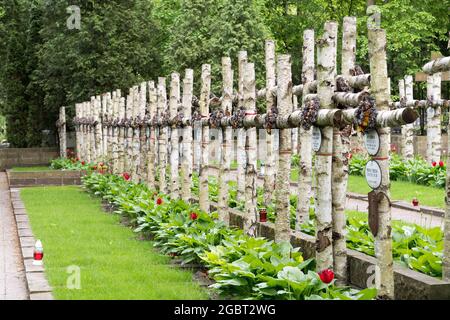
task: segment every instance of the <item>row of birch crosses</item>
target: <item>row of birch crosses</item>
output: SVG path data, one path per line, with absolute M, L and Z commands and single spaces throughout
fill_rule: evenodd
M 419 117 L 411 107 L 389 110 L 389 83 L 386 60 L 386 35 L 383 29 L 370 29 L 368 33 L 369 42 L 370 74 L 361 73 L 355 63 L 356 41 L 356 17 L 345 17 L 343 24 L 342 65 L 341 76 L 337 72 L 337 53 L 338 23 L 327 22 L 321 37 L 315 40 L 314 30 L 305 30 L 304 35 L 302 84 L 293 85 L 290 55 L 280 54 L 276 59 L 274 41 L 266 41 L 265 51 L 266 85 L 264 89 L 256 90 L 254 64 L 248 61 L 246 51 L 238 53 L 238 90 L 233 90 L 233 71 L 230 57 L 222 58 L 222 94 L 220 98 L 211 93 L 211 68 L 209 64 L 202 65 L 200 98 L 193 96 L 193 70 L 186 69 L 182 83 L 178 73 L 171 74 L 169 96 L 166 91 L 166 78 L 158 78 L 158 82 L 149 81 L 131 88 L 125 98 L 119 90 L 94 97 L 88 102 L 76 104 L 76 144 L 78 156 L 88 162 L 106 161 L 114 173 L 130 172 L 134 182 L 143 182 L 175 199 L 193 200 L 191 193 L 193 162 L 193 133 L 197 130 L 201 136 L 201 154 L 199 176 L 199 206 L 206 211 L 210 210 L 208 191 L 210 128 L 218 129 L 221 134 L 221 158 L 218 177 L 219 194 L 217 206 L 220 218 L 229 223 L 227 200 L 229 194 L 228 183 L 230 179 L 232 130 L 238 130 L 238 200 L 244 200 L 244 230 L 251 234 L 257 220 L 256 185 L 257 136 L 256 129 L 266 129 L 269 133 L 278 130 L 278 150 L 273 149 L 275 134 L 266 135 L 267 152 L 264 188 L 266 205 L 274 200 L 276 210 L 275 241 L 291 240 L 289 200 L 291 161 L 291 129 L 300 129 L 301 164 L 298 188 L 298 207 L 296 229 L 300 231 L 301 222 L 308 220 L 313 176 L 317 187 L 315 198 L 316 249 L 316 263 L 318 271 L 329 268 L 333 269 L 340 284 L 347 283 L 347 261 L 345 235 L 345 206 L 348 165 L 347 161 L 349 125 L 356 127 L 361 131 L 376 129 L 380 138 L 380 149 L 373 158 L 380 166 L 382 174 L 381 186 L 375 190 L 379 200 L 376 218 L 375 249 L 380 280 L 377 284 L 379 296 L 393 298 L 394 292 L 389 191 L 389 128 L 414 122 Z M 313 167 L 311 144 L 312 126 L 321 129 L 321 141 Z M 264 99 L 268 111 L 263 115 L 256 112 L 256 102 Z M 293 110 L 293 96 L 301 97 L 301 108 Z M 317 69 L 314 61 L 317 48 Z
M 438 72 L 433 74 L 428 74 L 427 79 L 427 100 L 414 100 L 413 95 L 413 77 L 409 74 L 398 82 L 400 102 L 390 103 L 391 108 L 404 107 L 406 106 L 414 108 L 426 108 L 427 126 L 427 139 L 426 158 L 428 162 L 438 162 L 441 158 L 441 109 L 450 107 L 450 100 L 445 100 L 441 99 L 441 85 L 442 73 Z M 401 136 L 401 154 L 404 159 L 411 159 L 415 156 L 413 138 L 414 135 L 413 124 L 408 124 L 402 127 Z

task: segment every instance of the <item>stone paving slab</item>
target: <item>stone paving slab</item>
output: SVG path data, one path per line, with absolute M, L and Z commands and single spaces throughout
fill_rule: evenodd
M 18 229 L 18 231 L 19 237 L 32 237 L 33 235 L 32 231 L 28 228 L 24 229 Z
M 37 293 L 30 293 L 30 300 L 53 300 L 53 297 L 51 292 L 41 292 Z
M 27 281 L 30 294 L 33 293 L 40 293 L 49 292 L 51 291 L 51 287 L 50 287 L 46 278 L 44 272 L 27 272 L 26 275 Z
M 42 272 L 44 271 L 44 267 L 41 265 L 39 266 L 33 265 L 33 261 L 29 259 L 26 259 L 24 260 L 25 270 L 27 274 L 29 273 L 38 272 Z
M 11 204 L 10 191 L 5 173 L 0 172 L 0 300 L 24 300 L 29 299 L 29 296 L 26 279 L 25 272 L 15 217 Z
M 36 241 L 35 241 L 34 237 L 20 237 L 19 240 L 20 240 L 20 244 L 22 248 L 30 247 L 34 247 Z

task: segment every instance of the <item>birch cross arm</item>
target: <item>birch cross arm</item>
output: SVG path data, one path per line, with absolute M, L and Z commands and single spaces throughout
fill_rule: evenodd
M 370 81 L 371 77 L 370 74 L 364 74 L 355 76 L 345 77 L 346 84 L 354 89 L 363 89 L 366 87 L 370 86 Z M 306 91 L 310 93 L 317 93 L 317 80 L 312 81 L 306 84 L 294 85 L 293 88 L 293 94 L 297 96 L 302 96 L 304 87 L 306 86 Z M 257 91 L 257 99 L 261 99 L 266 98 L 267 88 L 264 88 Z M 277 86 L 276 86 L 269 90 L 272 95 L 276 97 Z M 343 75 L 339 75 L 336 77 L 336 81 L 345 79 Z
M 435 100 L 431 101 L 427 100 L 415 100 L 400 102 L 390 102 L 389 107 L 393 109 L 405 107 L 416 108 L 435 107 L 433 108 L 440 107 L 449 108 L 450 106 L 450 100 L 442 99 L 438 99 L 440 100 Z
M 318 127 L 333 126 L 341 125 L 342 119 L 342 110 L 338 109 L 323 109 L 318 111 L 317 118 L 313 125 Z M 184 117 L 181 121 L 176 119 L 165 120 L 163 119 L 159 119 L 155 122 L 147 125 L 160 127 L 171 126 L 177 124 L 181 124 L 182 127 L 195 125 L 194 123 L 203 127 L 211 127 L 212 113 L 208 116 L 201 119 L 189 118 Z M 299 109 L 287 114 L 289 115 L 278 116 L 272 129 L 286 129 L 299 127 L 303 121 L 302 111 Z M 266 118 L 268 114 L 244 115 L 238 124 L 233 127 L 238 128 L 248 128 L 255 127 L 258 129 L 262 129 L 266 128 Z M 222 128 L 231 127 L 234 122 L 233 120 L 233 116 L 222 116 L 218 122 L 214 121 L 215 125 Z
M 422 69 L 425 73 L 429 74 L 433 74 L 435 73 L 449 71 L 450 69 L 450 57 L 444 57 L 442 58 L 436 59 L 425 64 Z
M 376 128 L 394 127 L 401 126 L 406 124 L 413 123 L 420 115 L 413 109 L 409 107 L 402 108 L 393 110 L 382 110 L 378 111 L 376 118 Z M 355 113 L 357 109 L 349 109 L 347 110 L 343 110 L 342 112 L 343 124 L 352 124 L 355 117 Z

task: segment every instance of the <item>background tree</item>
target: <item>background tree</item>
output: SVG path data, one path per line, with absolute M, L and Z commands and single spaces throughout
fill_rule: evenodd
M 221 78 L 220 72 L 221 68 L 220 62 L 222 56 L 230 56 L 236 70 L 237 62 L 237 53 L 241 50 L 248 50 L 249 60 L 256 63 L 257 73 L 261 82 L 263 78 L 264 40 L 269 37 L 269 31 L 265 24 L 259 8 L 252 0 L 181 0 L 179 14 L 173 14 L 174 19 L 167 29 L 170 30 L 164 51 L 165 72 L 169 73 L 173 71 L 183 72 L 184 68 L 191 68 L 195 70 L 195 79 L 199 79 L 202 64 L 208 63 L 212 65 L 212 78 L 217 80 Z M 221 89 L 219 81 L 213 81 L 213 92 L 219 95 Z

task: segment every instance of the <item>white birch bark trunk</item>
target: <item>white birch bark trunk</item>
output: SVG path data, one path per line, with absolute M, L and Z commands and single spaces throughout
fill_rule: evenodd
M 116 175 L 120 173 L 118 170 L 118 157 L 119 159 L 118 150 L 118 135 L 119 129 L 117 125 L 119 116 L 119 101 L 118 90 L 114 91 L 113 90 L 111 102 L 112 104 L 111 120 L 115 122 L 111 126 L 110 131 L 110 135 L 111 139 L 110 140 L 111 160 L 110 166 L 112 167 L 111 172 Z
M 442 264 L 442 279 L 445 281 L 450 281 L 450 195 L 450 178 L 450 152 L 447 153 L 446 165 L 447 163 L 446 170 L 446 207 L 444 219 L 444 242 Z M 450 118 L 447 127 L 449 133 L 450 131 Z M 450 151 L 450 139 L 448 139 L 448 150 Z
M 133 134 L 132 139 L 132 157 L 131 161 L 132 165 L 132 169 L 130 170 L 131 174 L 131 178 L 133 182 L 138 183 L 139 181 L 139 163 L 140 159 L 139 155 L 140 147 L 140 132 L 139 128 L 135 126 L 132 130 Z M 133 112 L 133 121 L 136 121 L 139 116 L 139 108 L 140 110 L 139 101 L 139 90 L 137 86 L 132 87 Z
M 172 126 L 171 131 L 171 152 L 170 157 L 171 167 L 170 165 L 171 173 L 171 199 L 179 199 L 180 197 L 179 167 L 179 135 L 177 126 Z M 169 100 L 170 117 L 171 119 L 175 118 L 178 114 L 178 107 L 180 100 L 180 75 L 177 73 L 172 73 L 171 77 L 170 90 L 170 102 Z
M 60 144 L 60 157 L 62 158 L 66 158 L 67 154 L 66 149 L 67 151 L 66 134 L 66 122 L 65 107 L 61 107 L 60 110 L 59 120 L 60 126 L 59 130 Z
M 257 233 L 249 229 L 257 222 L 257 214 L 256 201 L 257 197 L 256 192 L 256 177 L 257 137 L 256 128 L 253 127 L 246 130 L 246 143 L 245 147 L 246 155 L 245 178 L 245 208 L 244 231 L 253 235 Z M 244 67 L 243 87 L 244 101 L 244 106 L 246 115 L 252 115 L 256 114 L 256 98 L 255 75 L 254 63 L 246 63 Z
M 191 125 L 183 127 L 183 141 L 182 145 L 183 149 L 182 165 L 181 169 L 182 185 L 182 199 L 187 202 L 191 202 L 192 198 L 191 192 L 192 178 L 193 165 L 192 146 L 193 134 Z M 193 75 L 194 73 L 192 69 L 185 69 L 185 77 L 183 81 L 183 92 L 182 105 L 184 116 L 185 118 L 190 119 L 192 114 L 193 82 Z
M 300 155 L 298 201 L 297 208 L 296 230 L 301 232 L 301 225 L 309 220 L 310 202 L 312 190 L 311 191 L 312 179 L 312 163 L 311 128 L 307 130 L 300 125 Z M 315 42 L 314 30 L 305 30 L 303 36 L 303 53 L 302 76 L 302 80 L 304 87 L 302 101 L 302 108 L 305 108 L 305 98 L 308 93 L 307 90 L 308 84 L 314 81 L 314 63 L 315 59 L 314 40 Z
M 232 127 L 228 127 L 224 129 L 220 128 L 218 133 L 222 135 L 221 157 L 218 181 L 219 188 L 218 205 L 218 209 L 219 219 L 223 221 L 227 224 L 229 224 L 228 202 L 228 190 L 229 174 L 231 163 Z M 222 112 L 227 115 L 232 113 L 233 75 L 231 60 L 229 57 L 223 57 L 222 60 L 223 95 L 222 104 Z
M 114 118 L 114 104 L 113 97 L 109 91 L 106 95 L 106 110 L 104 119 L 102 119 L 104 131 L 104 154 L 106 163 L 111 167 L 108 169 L 113 169 L 113 150 L 112 152 L 114 130 L 111 122 Z M 108 121 L 108 125 L 105 124 L 106 119 Z M 115 95 L 115 92 L 112 94 Z
M 404 159 L 413 159 L 414 155 L 414 145 L 413 141 L 414 137 L 413 124 L 407 124 L 401 129 L 404 130 L 404 149 L 402 150 L 402 154 Z M 405 76 L 405 98 L 406 102 L 413 100 L 413 80 L 412 76 L 408 75 L 409 76 Z
M 87 161 L 87 163 L 95 162 L 96 160 L 96 138 L 95 125 L 91 124 L 89 127 L 90 143 L 89 158 Z M 91 121 L 95 121 L 95 97 L 91 97 L 91 101 L 88 106 L 89 108 L 89 113 Z
M 157 147 L 156 140 L 156 127 L 152 125 L 149 129 L 150 133 L 149 132 L 150 137 L 148 143 L 148 150 L 147 173 L 147 184 L 150 190 L 156 190 L 156 181 L 155 177 L 157 172 L 155 164 L 156 151 Z M 154 81 L 148 81 L 148 87 L 149 99 L 148 112 L 152 121 L 157 114 L 158 102 L 158 98 L 157 89 Z
M 376 155 L 376 160 L 380 166 L 382 177 L 381 186 L 374 191 L 378 194 L 383 193 L 385 195 L 378 204 L 378 232 L 375 238 L 375 255 L 377 259 L 377 267 L 376 271 L 379 275 L 380 282 L 376 281 L 379 298 L 394 298 L 394 277 L 393 268 L 391 224 L 391 214 L 389 200 L 390 195 L 389 158 L 389 146 L 387 142 L 387 132 L 386 128 L 380 128 L 378 131 L 380 138 L 380 146 L 379 151 Z M 369 41 L 368 46 L 369 50 L 370 66 L 372 81 L 371 91 L 375 97 L 377 108 L 379 110 L 389 110 L 389 105 L 387 68 L 386 55 L 386 34 L 385 30 L 379 29 L 369 29 L 368 34 Z
M 429 163 L 436 162 L 440 161 L 441 155 L 441 110 L 440 106 L 429 106 L 427 109 L 427 160 Z M 441 85 L 441 73 L 436 73 L 427 77 L 427 99 L 430 101 L 440 101 Z
M 147 134 L 146 125 L 144 124 L 139 127 L 139 159 L 138 174 L 139 182 L 143 182 L 146 181 L 146 164 L 147 156 L 146 158 L 147 152 Z M 147 103 L 147 83 L 143 81 L 140 85 L 139 96 L 139 117 L 142 123 L 145 119 Z
M 76 133 L 76 156 L 79 158 L 81 158 L 81 153 L 83 142 L 83 137 L 81 129 L 82 125 L 81 124 L 77 124 L 75 127 Z M 79 103 L 75 104 L 75 111 L 76 117 L 79 121 L 81 118 L 81 105 L 82 104 Z
M 290 181 L 291 159 L 292 152 L 291 147 L 291 129 L 279 129 L 279 150 L 278 171 L 276 177 L 275 199 L 276 204 L 275 241 L 290 241 L 291 228 L 290 227 Z M 278 80 L 277 93 L 277 102 L 279 115 L 283 116 L 292 112 L 292 84 L 291 61 L 290 55 L 279 55 L 277 63 L 277 76 Z
M 236 130 L 237 134 L 237 200 L 241 201 L 245 199 L 245 160 L 245 130 L 241 128 Z M 247 51 L 240 51 L 238 55 L 238 69 L 239 73 L 238 86 L 239 84 L 238 91 L 239 96 L 238 105 L 238 109 L 243 108 L 244 101 L 243 96 L 243 84 L 244 68 L 247 61 Z
M 108 127 L 104 124 L 106 124 L 106 119 L 108 118 L 107 111 L 107 95 L 108 93 L 101 95 L 101 110 L 99 118 L 100 123 L 101 127 L 102 137 L 102 150 L 101 159 L 106 162 L 108 162 L 107 155 L 108 157 L 108 151 L 107 147 L 108 139 L 107 134 L 108 136 Z
M 125 163 L 126 171 L 131 175 L 133 175 L 133 128 L 130 126 L 126 128 L 126 138 L 125 159 Z M 127 103 L 126 108 L 126 117 L 128 121 L 132 121 L 134 117 L 133 112 L 133 94 L 132 89 L 130 89 L 126 102 Z
M 449 71 L 450 69 L 450 57 L 443 57 L 438 59 L 431 61 L 424 65 L 422 69 L 425 73 L 429 74 L 433 74 L 441 72 Z
M 199 201 L 200 209 L 209 213 L 208 180 L 209 152 L 209 127 L 202 127 L 201 142 L 201 161 L 200 165 L 199 188 Z M 200 103 L 200 113 L 202 118 L 209 117 L 209 102 L 211 82 L 211 66 L 207 64 L 202 65 L 201 82 L 201 91 L 199 105 Z
M 102 107 L 101 103 L 102 101 L 101 96 L 96 96 L 94 102 L 94 121 L 96 122 L 94 130 L 95 130 L 95 160 L 94 158 L 95 163 L 97 163 L 101 161 L 103 156 L 103 137 L 101 117 Z
M 316 231 L 316 262 L 317 270 L 320 271 L 333 268 L 332 229 L 332 200 L 331 177 L 333 142 L 333 127 L 324 127 L 322 130 L 322 141 L 320 149 L 316 154 L 315 175 L 317 182 Z M 338 29 L 337 23 L 333 22 L 325 23 L 324 33 L 322 37 L 317 43 L 318 50 L 317 53 L 318 64 L 317 68 L 318 88 L 318 95 L 323 109 L 331 109 L 333 105 L 332 97 L 335 90 L 337 33 Z
M 126 128 L 122 126 L 119 127 L 118 146 L 118 171 L 119 173 L 123 173 L 126 169 L 126 164 L 125 160 L 126 154 Z M 125 97 L 120 97 L 119 104 L 119 118 L 121 121 L 126 119 L 126 102 Z
M 347 156 L 349 151 L 349 137 L 342 134 L 339 127 L 334 127 L 333 144 L 332 175 L 332 200 L 333 252 L 333 256 L 334 270 L 338 285 L 346 285 L 347 281 L 347 259 L 346 236 L 346 216 L 345 211 L 348 174 L 348 160 Z M 350 77 L 350 71 L 355 67 L 356 53 L 356 17 L 345 17 L 343 25 L 342 54 L 342 73 L 346 80 Z
M 168 194 L 168 187 L 166 179 L 167 159 L 167 126 L 159 127 L 159 135 L 158 139 L 159 149 L 159 159 L 158 163 L 159 173 L 159 190 L 161 193 Z M 158 77 L 158 118 L 164 117 L 167 109 L 167 103 L 166 80 L 164 77 Z
M 275 188 L 275 176 L 276 156 L 274 150 L 274 132 L 270 133 L 266 132 L 266 159 L 264 169 L 265 169 L 264 182 L 264 204 L 266 208 L 272 203 L 273 191 Z M 267 114 L 269 114 L 276 103 L 276 99 L 274 95 L 271 94 L 271 90 L 276 86 L 276 71 L 275 48 L 275 42 L 271 40 L 267 40 L 265 43 L 265 55 L 266 77 L 266 104 Z

